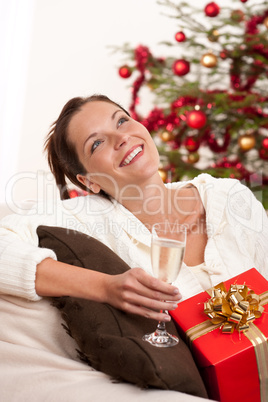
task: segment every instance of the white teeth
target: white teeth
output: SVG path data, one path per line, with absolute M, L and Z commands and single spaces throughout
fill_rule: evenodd
M 142 151 L 142 147 L 140 146 L 138 147 L 131 152 L 126 158 L 122 164 L 122 166 L 125 166 L 129 164 L 136 155 Z

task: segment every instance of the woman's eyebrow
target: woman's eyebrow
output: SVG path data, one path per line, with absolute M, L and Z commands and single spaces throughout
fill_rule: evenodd
M 86 139 L 83 145 L 83 153 L 85 153 L 84 150 L 85 152 L 85 147 L 88 141 L 93 138 L 97 136 L 97 133 L 95 132 L 91 134 L 86 138 Z M 122 109 L 118 109 L 112 114 L 111 119 L 112 120 L 114 120 L 116 116 L 117 113 L 119 112 L 123 112 L 123 110 Z
M 111 120 L 114 120 L 117 113 L 119 112 L 123 112 L 123 110 L 121 109 L 117 109 L 113 114 L 111 118 L 113 119 Z
M 86 139 L 83 145 L 83 152 L 85 155 L 85 148 L 88 141 L 92 138 L 96 137 L 97 135 L 97 133 L 95 132 L 91 134 L 86 138 Z

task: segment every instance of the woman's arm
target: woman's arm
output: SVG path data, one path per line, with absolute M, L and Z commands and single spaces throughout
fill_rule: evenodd
M 120 275 L 110 275 L 82 268 L 67 264 L 48 258 L 38 264 L 36 276 L 36 291 L 39 296 L 52 296 L 57 297 L 66 295 L 76 297 L 107 303 L 126 312 L 141 315 L 151 319 L 168 321 L 171 318 L 167 315 L 158 311 L 162 310 L 172 310 L 176 308 L 177 304 L 181 297 L 177 288 L 152 277 L 139 268 L 134 268 Z M 169 300 L 167 303 L 161 300 Z
M 37 295 L 35 287 L 36 267 L 40 262 L 47 258 L 56 259 L 55 253 L 49 249 L 38 248 L 38 244 L 34 244 L 34 240 L 23 238 L 12 230 L 2 227 L 0 230 L 0 293 L 20 297 L 34 301 L 40 300 L 40 296 Z
M 142 269 L 134 268 L 121 275 L 109 275 L 58 262 L 55 254 L 51 249 L 38 247 L 39 241 L 36 230 L 39 225 L 60 225 L 64 226 L 72 214 L 70 210 L 64 211 L 61 204 L 50 217 L 43 213 L 27 216 L 13 215 L 3 219 L 0 226 L 0 293 L 22 297 L 34 301 L 39 300 L 43 296 L 52 296 L 68 295 L 108 303 L 115 307 L 131 313 L 138 314 L 158 320 L 162 319 L 167 316 L 158 312 L 162 309 L 172 309 L 180 299 L 177 288 L 162 282 L 145 273 Z M 171 302 L 164 302 L 160 300 L 168 300 Z

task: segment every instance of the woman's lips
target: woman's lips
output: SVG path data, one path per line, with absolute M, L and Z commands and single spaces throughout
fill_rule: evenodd
M 129 151 L 120 164 L 120 167 L 123 167 L 128 165 L 133 161 L 135 157 L 143 151 L 143 146 L 140 145 L 133 149 Z

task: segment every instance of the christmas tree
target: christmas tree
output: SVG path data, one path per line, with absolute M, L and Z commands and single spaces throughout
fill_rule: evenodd
M 165 57 L 153 55 L 148 46 L 140 44 L 133 48 L 126 44 L 116 50 L 124 53 L 124 60 L 118 70 L 121 77 L 131 81 L 132 100 L 130 110 L 132 116 L 146 126 L 155 140 L 161 156 L 161 164 L 159 171 L 164 181 L 173 181 L 189 179 L 202 172 L 210 173 L 215 177 L 230 177 L 238 179 L 250 187 L 263 204 L 268 210 L 268 1 L 248 0 L 234 0 L 231 8 L 224 5 L 225 1 L 211 2 L 199 8 L 191 4 L 167 0 L 158 1 L 158 5 L 169 11 L 167 17 L 174 20 L 174 37 L 162 43 L 177 55 Z M 141 88 L 151 91 L 153 98 L 153 108 L 145 116 L 139 109 Z

